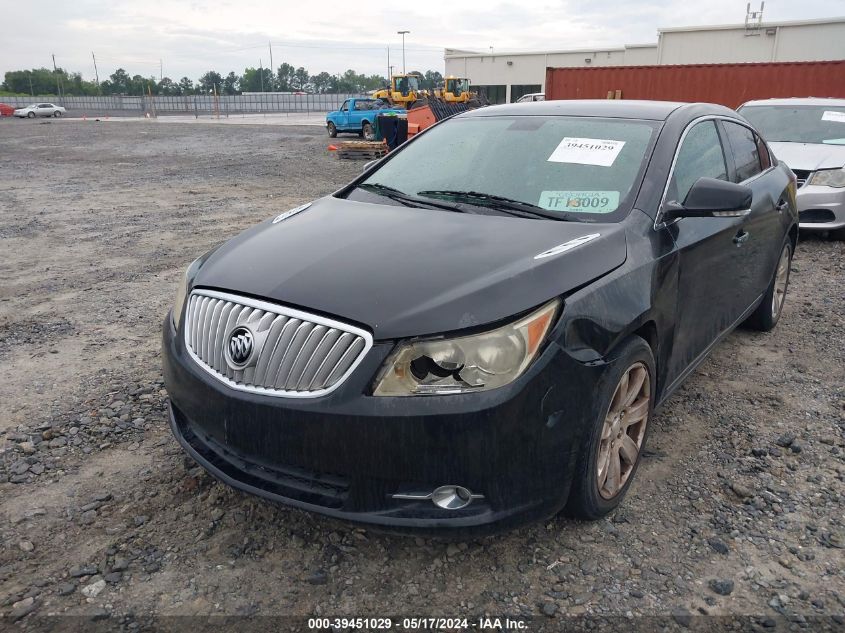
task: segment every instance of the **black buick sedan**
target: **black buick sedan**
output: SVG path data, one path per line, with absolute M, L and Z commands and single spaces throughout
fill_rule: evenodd
M 794 175 L 774 157 L 756 131 L 734 111 L 716 105 L 626 101 L 553 101 L 491 107 L 465 113 L 436 125 L 368 169 L 352 183 L 333 194 L 266 220 L 196 260 L 188 269 L 163 331 L 164 375 L 170 397 L 173 433 L 187 452 L 218 479 L 242 490 L 314 512 L 397 529 L 469 530 L 504 527 L 565 511 L 579 518 L 598 519 L 620 503 L 636 473 L 654 411 L 732 329 L 743 323 L 763 331 L 773 328 L 781 315 L 797 233 Z

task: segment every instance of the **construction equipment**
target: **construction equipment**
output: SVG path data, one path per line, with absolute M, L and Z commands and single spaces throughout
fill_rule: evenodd
M 388 102 L 392 107 L 401 106 L 408 108 L 415 102 L 426 96 L 427 92 L 421 89 L 421 75 L 414 73 L 408 74 L 392 75 L 390 86 L 377 91 L 372 96 L 376 99 L 381 99 Z
M 415 108 L 408 110 L 407 114 L 408 124 L 408 138 L 420 132 L 441 120 L 471 109 L 478 107 L 468 103 L 449 103 L 436 99 L 428 99 L 425 103 L 420 103 Z
M 470 81 L 468 78 L 449 76 L 445 78 L 444 85 L 435 89 L 434 94 L 437 98 L 448 103 L 466 103 L 475 96 L 470 90 Z

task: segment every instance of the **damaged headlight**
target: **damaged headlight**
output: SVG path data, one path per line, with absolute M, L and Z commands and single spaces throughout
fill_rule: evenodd
M 817 171 L 810 175 L 807 185 L 819 185 L 837 188 L 841 188 L 845 187 L 845 169 L 825 169 L 823 170 Z
M 559 300 L 554 300 L 515 322 L 484 333 L 449 339 L 417 341 L 402 344 L 388 359 L 377 380 L 374 395 L 382 396 L 436 395 L 482 391 L 504 386 L 519 377 L 533 361 L 545 340 L 559 306 Z
M 195 276 L 197 269 L 202 258 L 198 258 L 189 265 L 182 276 L 180 283 L 177 289 L 172 311 L 172 316 L 174 327 L 178 330 L 182 314 L 184 304 L 188 290 L 190 280 Z

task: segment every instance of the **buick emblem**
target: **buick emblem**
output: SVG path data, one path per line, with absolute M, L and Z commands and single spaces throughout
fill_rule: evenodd
M 251 359 L 255 345 L 253 335 L 250 329 L 244 326 L 240 326 L 231 331 L 229 336 L 226 348 L 226 358 L 229 364 L 235 369 L 241 369 L 245 367 Z

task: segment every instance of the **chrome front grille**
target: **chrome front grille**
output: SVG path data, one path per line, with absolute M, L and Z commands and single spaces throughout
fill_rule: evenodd
M 372 346 L 372 335 L 365 330 L 329 319 L 266 302 L 210 290 L 194 290 L 188 299 L 184 321 L 184 336 L 187 349 L 199 366 L 234 389 L 286 397 L 314 397 L 327 394 L 342 384 Z M 226 350 L 233 333 L 242 337 L 246 328 L 253 345 L 247 361 L 236 364 Z

